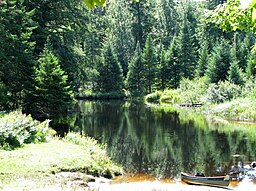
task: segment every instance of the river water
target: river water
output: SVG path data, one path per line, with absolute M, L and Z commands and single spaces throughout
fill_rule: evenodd
M 175 178 L 180 176 L 180 172 L 183 171 L 191 173 L 202 172 L 206 175 L 211 175 L 216 174 L 218 170 L 222 172 L 228 168 L 234 154 L 239 154 L 245 163 L 256 160 L 256 124 L 228 123 L 224 125 L 216 122 L 212 123 L 207 122 L 204 117 L 195 114 L 191 111 L 179 112 L 169 108 L 151 107 L 139 102 L 116 101 L 80 101 L 77 106 L 76 111 L 72 117 L 73 121 L 72 125 L 73 130 L 94 137 L 102 143 L 106 143 L 109 154 L 114 161 L 124 167 L 125 172 L 149 174 L 155 177 L 162 178 Z

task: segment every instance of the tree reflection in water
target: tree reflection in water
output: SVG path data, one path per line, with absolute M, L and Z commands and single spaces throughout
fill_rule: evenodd
M 148 107 L 142 103 L 136 102 L 110 101 L 106 102 L 98 101 L 80 101 L 77 107 L 77 113 L 74 114 L 74 130 L 94 137 L 103 143 L 107 143 L 109 153 L 113 160 L 120 164 L 125 168 L 126 172 L 143 172 L 151 174 L 157 177 L 174 177 L 179 176 L 180 172 L 184 171 L 192 173 L 199 172 L 203 172 L 207 175 L 211 175 L 215 174 L 217 168 L 222 169 L 226 166 L 231 159 L 232 155 L 238 153 L 244 156 L 245 161 L 251 161 L 256 159 L 256 127 L 245 127 L 240 125 L 239 128 L 236 124 L 218 125 L 208 124 L 204 118 L 187 112 L 183 113 L 175 111 L 169 111 L 166 109 L 154 108 Z

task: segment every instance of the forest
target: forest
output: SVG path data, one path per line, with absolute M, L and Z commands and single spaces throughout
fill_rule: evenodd
M 162 101 L 178 103 L 196 102 L 203 103 L 221 103 L 239 97 L 247 98 L 251 100 L 255 99 L 256 52 L 251 51 L 255 41 L 254 31 L 245 31 L 240 30 L 232 31 L 219 29 L 214 22 L 209 21 L 208 13 L 225 3 L 225 0 L 208 0 L 204 1 L 182 0 L 142 0 L 138 1 L 128 0 L 108 0 L 105 6 L 97 6 L 92 9 L 88 8 L 83 0 L 2 0 L 0 6 L 0 111 L 11 111 L 19 109 L 39 120 L 50 119 L 72 108 L 76 98 L 90 98 L 100 99 L 141 97 L 157 92 L 165 92 Z M 154 97 L 159 98 L 159 94 L 155 93 Z

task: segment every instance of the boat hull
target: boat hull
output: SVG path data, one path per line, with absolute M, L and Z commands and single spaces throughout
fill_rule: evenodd
M 224 188 L 228 187 L 229 183 L 229 180 L 226 180 L 226 176 L 207 177 L 196 176 L 181 172 L 181 180 L 189 184 L 200 185 L 209 186 L 220 187 Z

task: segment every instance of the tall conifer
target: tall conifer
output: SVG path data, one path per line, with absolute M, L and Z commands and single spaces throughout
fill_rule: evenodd
M 132 96 L 140 96 L 144 94 L 145 92 L 145 90 L 143 84 L 144 84 L 143 73 L 144 68 L 143 67 L 141 55 L 141 50 L 140 45 L 138 42 L 133 56 L 128 66 L 128 72 L 126 80 L 126 86 Z

